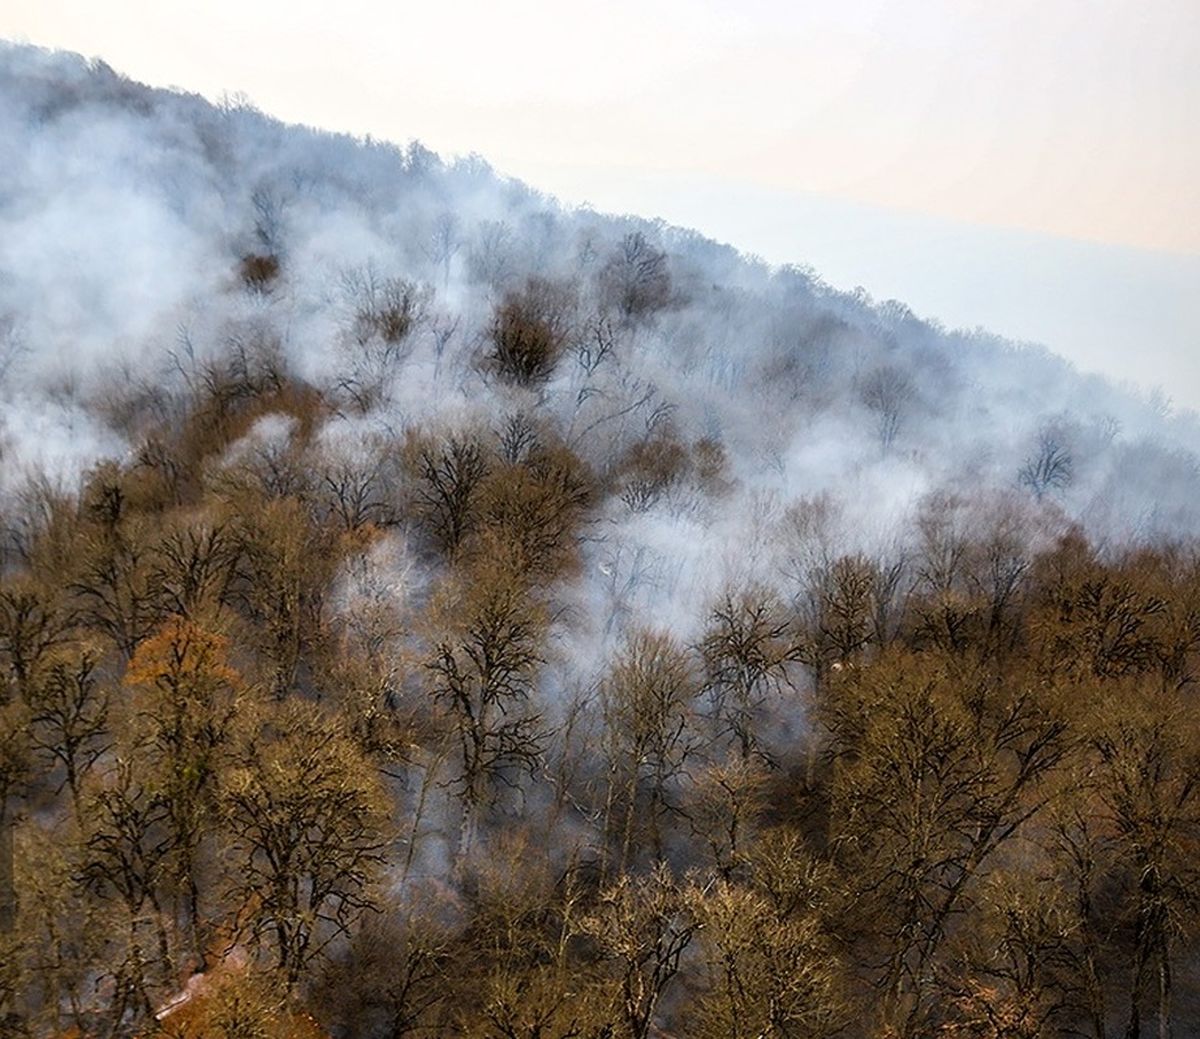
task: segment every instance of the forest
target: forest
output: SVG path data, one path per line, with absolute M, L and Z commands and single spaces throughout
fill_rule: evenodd
M 195 1039 L 818 1039 L 1128 1039 L 1193 1035 L 1200 1017 L 1200 469 L 1197 419 L 1165 400 L 1081 374 L 1040 348 L 924 322 L 900 303 L 835 290 L 805 268 L 776 269 L 677 227 L 563 207 L 470 158 L 446 162 L 427 151 L 280 125 L 239 97 L 220 102 L 144 87 L 77 57 L 6 45 L 0 59 L 0 599 L 0 981 L 0 1036 Z

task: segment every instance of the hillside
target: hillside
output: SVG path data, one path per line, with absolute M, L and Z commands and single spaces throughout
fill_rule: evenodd
M 804 267 L 774 269 L 681 227 L 563 207 L 472 157 L 447 163 L 427 150 L 285 126 L 247 104 L 150 89 L 74 56 L 4 45 L 0 54 L 0 786 L 14 844 L 16 910 L 0 950 L 0 1035 L 447 1035 L 600 1039 L 618 1036 L 1130 1036 L 1200 1016 L 1195 950 L 1200 840 L 1200 744 L 1193 693 L 1200 636 L 1200 428 L 1193 417 L 1076 371 L 1045 349 L 922 321 L 901 303 L 834 291 Z

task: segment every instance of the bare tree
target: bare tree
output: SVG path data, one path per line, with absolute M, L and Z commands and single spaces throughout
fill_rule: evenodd
M 445 211 L 435 219 L 426 250 L 426 254 L 432 263 L 441 268 L 443 289 L 448 288 L 451 266 L 454 258 L 462 248 L 463 243 L 460 235 L 458 218 L 453 212 Z
M 688 892 L 689 905 L 697 920 L 704 961 L 704 986 L 690 1016 L 693 1029 L 688 1034 L 704 1039 L 757 1039 L 766 1036 L 818 1039 L 834 1034 L 845 1021 L 845 1009 L 838 995 L 838 963 L 816 913 L 781 912 L 768 895 L 720 879 L 710 886 L 693 886 Z
M 513 232 L 509 225 L 501 221 L 485 221 L 479 227 L 478 233 L 468 253 L 468 271 L 474 280 L 485 283 L 494 290 L 500 290 L 507 284 L 514 270 L 514 257 Z
M 6 587 L 0 587 L 0 654 L 17 695 L 28 699 L 31 691 L 31 681 L 40 663 L 53 649 L 67 638 L 69 631 L 68 618 L 58 603 L 40 587 L 30 581 L 14 581 Z M 0 706 L 7 702 L 9 681 L 0 681 Z
M 343 530 L 352 531 L 370 523 L 385 525 L 393 516 L 388 500 L 383 445 L 368 438 L 355 441 L 327 444 L 314 465 L 318 504 Z
M 476 510 L 483 482 L 488 472 L 488 466 L 480 442 L 472 437 L 452 436 L 441 446 L 426 444 L 418 448 L 415 465 L 420 481 L 416 491 L 418 501 L 434 536 L 446 552 L 453 555 L 473 528 L 477 518 Z
M 666 253 L 653 246 L 641 231 L 624 235 L 614 253 L 601 271 L 601 281 L 610 300 L 627 320 L 638 318 L 663 308 L 670 302 L 671 286 Z
M 166 611 L 190 618 L 217 608 L 227 601 L 238 566 L 239 548 L 226 523 L 181 523 L 167 530 L 155 546 L 152 566 L 154 583 Z
M 609 788 L 605 813 L 605 840 L 616 815 L 620 813 L 618 868 L 623 872 L 632 860 L 637 819 L 642 820 L 655 860 L 661 860 L 664 852 L 663 820 L 678 809 L 672 790 L 684 774 L 685 764 L 696 748 L 692 728 L 692 712 L 699 685 L 686 652 L 666 632 L 640 631 L 631 636 L 601 687 L 601 705 L 606 725 L 605 747 L 609 770 Z
M 876 435 L 881 449 L 885 454 L 891 450 L 902 427 L 908 409 L 917 394 L 911 378 L 903 371 L 893 366 L 886 365 L 875 369 L 862 379 L 859 389 L 860 399 L 874 417 Z
M 371 262 L 361 267 L 346 269 L 340 275 L 340 291 L 349 321 L 347 352 L 349 356 L 349 369 L 339 382 L 339 388 L 346 392 L 360 409 L 366 411 L 379 400 L 388 382 L 409 351 L 416 332 L 425 324 L 432 296 L 431 288 L 401 278 L 383 276 Z
M 1029 489 L 1039 502 L 1053 491 L 1063 490 L 1071 484 L 1074 476 L 1074 460 L 1060 432 L 1048 426 L 1038 433 L 1035 449 L 1018 470 L 1018 482 Z
M 171 969 L 169 944 L 160 903 L 160 890 L 168 872 L 173 842 L 169 825 L 169 807 L 165 796 L 153 790 L 136 775 L 133 763 L 119 759 L 88 800 L 85 816 L 89 824 L 78 877 L 85 886 L 102 897 L 115 899 L 125 912 L 128 930 L 121 962 L 115 973 L 111 1009 L 113 1033 L 131 1016 L 135 1025 L 147 1021 L 152 1010 L 151 992 L 168 977 Z
M 460 324 L 461 319 L 459 315 L 443 310 L 436 311 L 430 322 L 430 333 L 433 339 L 435 354 L 435 377 L 440 377 L 444 355 L 447 347 L 454 337 Z
M 618 463 L 619 497 L 632 512 L 647 512 L 686 477 L 692 465 L 687 446 L 680 441 L 668 423 L 666 428 L 631 445 Z
M 401 278 L 384 276 L 370 261 L 362 267 L 349 268 L 341 272 L 339 280 L 340 291 L 351 320 L 351 331 L 357 342 L 363 343 L 375 336 L 394 348 L 408 337 L 424 318 L 432 292 L 429 288 Z
M 22 330 L 14 318 L 7 316 L 0 316 L 0 387 L 4 386 L 6 380 L 10 374 L 16 371 L 20 361 L 28 354 L 28 347 Z
M 264 501 L 250 497 L 239 511 L 238 521 L 232 532 L 238 546 L 238 573 L 229 597 L 251 623 L 243 637 L 256 647 L 268 672 L 266 682 L 275 696 L 281 699 L 291 690 L 306 647 L 318 630 L 321 607 L 333 561 L 329 548 L 330 533 L 316 526 L 308 510 L 292 497 Z
M 796 655 L 790 627 L 780 605 L 769 592 L 758 590 L 736 594 L 727 591 L 712 612 L 701 648 L 706 668 L 706 687 L 711 703 L 710 708 L 720 736 L 731 735 L 744 762 L 760 750 L 757 729 L 763 705 L 787 683 L 787 665 Z
M 446 930 L 434 921 L 398 909 L 371 916 L 353 936 L 320 970 L 313 986 L 314 1001 L 322 1018 L 332 1017 L 344 1025 L 349 1023 L 356 1035 L 378 1035 L 382 1039 L 401 1039 L 436 1028 L 438 1010 L 448 1002 L 451 994 L 452 945 Z
M 39 674 L 30 713 L 30 734 L 32 746 L 65 770 L 64 783 L 70 792 L 77 820 L 82 822 L 81 785 L 88 773 L 107 748 L 109 695 L 101 687 L 96 673 L 97 659 L 86 650 L 78 655 L 55 660 Z
M 593 377 L 602 363 L 614 355 L 616 342 L 616 333 L 610 320 L 602 314 L 597 314 L 587 321 L 576 345 L 576 358 L 586 380 Z
M 630 1039 L 649 1039 L 662 998 L 679 972 L 684 954 L 691 943 L 698 926 L 690 911 L 685 891 L 678 885 L 665 864 L 660 863 L 650 874 L 636 878 L 625 873 L 602 894 L 596 912 L 581 922 L 582 929 L 596 940 L 603 954 L 615 970 L 616 1000 L 623 1029 Z
M 1152 683 L 1139 690 L 1123 689 L 1102 706 L 1108 715 L 1091 740 L 1098 764 L 1095 789 L 1113 826 L 1117 856 L 1129 869 L 1123 909 L 1133 933 L 1128 966 L 1128 1000 L 1126 1037 L 1140 1036 L 1143 1018 L 1153 1016 L 1160 1039 L 1170 1039 L 1178 943 L 1184 931 L 1183 921 L 1192 918 L 1200 901 L 1200 877 L 1194 860 L 1200 849 L 1200 759 L 1188 745 L 1195 732 L 1191 711 L 1177 702 L 1166 701 Z
M 868 668 L 849 670 L 828 686 L 821 709 L 830 729 L 836 779 L 832 795 L 839 808 L 830 838 L 835 857 L 851 881 L 859 954 L 877 982 L 882 1023 L 907 1036 L 928 1035 L 928 1021 L 936 1003 L 932 981 L 954 917 L 966 901 L 989 859 L 1047 804 L 1055 789 L 1048 780 L 1069 749 L 1067 723 L 1042 690 L 1011 680 L 1013 688 L 980 671 L 946 675 L 936 662 L 893 652 Z
M 533 684 L 541 661 L 540 646 L 546 620 L 542 609 L 525 586 L 517 568 L 494 545 L 467 575 L 461 598 L 451 599 L 453 612 L 426 665 L 434 697 L 445 709 L 459 754 L 454 784 L 463 804 L 458 857 L 462 862 L 471 843 L 479 809 L 488 802 L 495 784 L 513 784 L 513 774 L 533 771 L 540 762 L 545 736 L 541 716 L 532 706 Z
M 282 709 L 276 724 L 248 735 L 223 786 L 225 821 L 231 840 L 230 850 L 237 863 L 232 892 L 239 932 L 271 946 L 276 963 L 290 986 L 298 982 L 311 962 L 336 938 L 349 935 L 354 922 L 374 905 L 372 889 L 388 840 L 385 827 L 386 803 L 371 765 L 333 721 L 307 705 L 292 703 Z
M 97 489 L 98 497 L 91 505 L 99 521 L 82 546 L 83 561 L 69 587 L 76 599 L 79 619 L 109 638 L 127 659 L 162 616 L 162 605 L 149 525 L 141 516 L 125 517 L 124 490 L 115 482 Z
M 812 668 L 820 685 L 830 672 L 853 665 L 865 649 L 877 639 L 877 630 L 879 574 L 873 562 L 861 553 L 830 559 L 808 575 L 808 585 L 801 599 L 801 630 L 796 652 L 799 659 Z
M 266 256 L 280 257 L 284 250 L 284 240 L 287 228 L 287 212 L 291 200 L 281 189 L 264 184 L 256 188 L 251 195 L 251 204 L 254 214 L 254 232 L 257 244 Z

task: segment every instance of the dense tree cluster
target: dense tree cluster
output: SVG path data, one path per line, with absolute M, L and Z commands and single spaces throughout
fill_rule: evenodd
M 1100 548 L 1026 496 L 974 506 L 943 496 L 928 500 L 895 559 L 829 551 L 829 503 L 799 502 L 772 529 L 786 560 L 775 586 L 744 584 L 696 605 L 697 639 L 641 622 L 621 625 L 592 666 L 561 660 L 581 548 L 608 502 L 628 509 L 630 460 L 614 459 L 611 479 L 591 469 L 550 425 L 520 413 L 495 430 L 412 430 L 335 460 L 320 437 L 335 404 L 283 374 L 229 394 L 221 379 L 202 380 L 184 421 L 154 429 L 155 456 L 94 468 L 76 498 L 32 493 L 13 520 L 0 598 L 5 815 L 15 834 L 16 921 L 4 938 L 6 1029 L 13 1035 L 276 1035 L 683 1036 L 1015 1036 L 1161 1034 L 1194 1014 L 1200 839 L 1200 738 L 1193 701 L 1200 637 L 1200 556 L 1187 547 Z M 234 452 L 250 415 L 289 417 L 285 441 L 272 451 Z

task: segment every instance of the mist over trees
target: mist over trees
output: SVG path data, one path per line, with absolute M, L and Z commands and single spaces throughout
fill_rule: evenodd
M 833 290 L 808 270 L 768 266 L 675 226 L 563 208 L 472 157 L 448 162 L 424 150 L 282 126 L 245 103 L 149 89 L 71 56 L 5 46 L 0 61 L 0 805 L 13 845 L 14 914 L 0 926 L 0 1036 L 651 1038 L 1181 1036 L 1200 1015 L 1200 742 L 1194 700 L 1200 645 L 1200 438 L 1193 418 L 1076 372 L 1043 350 L 923 322 L 901 304 Z

